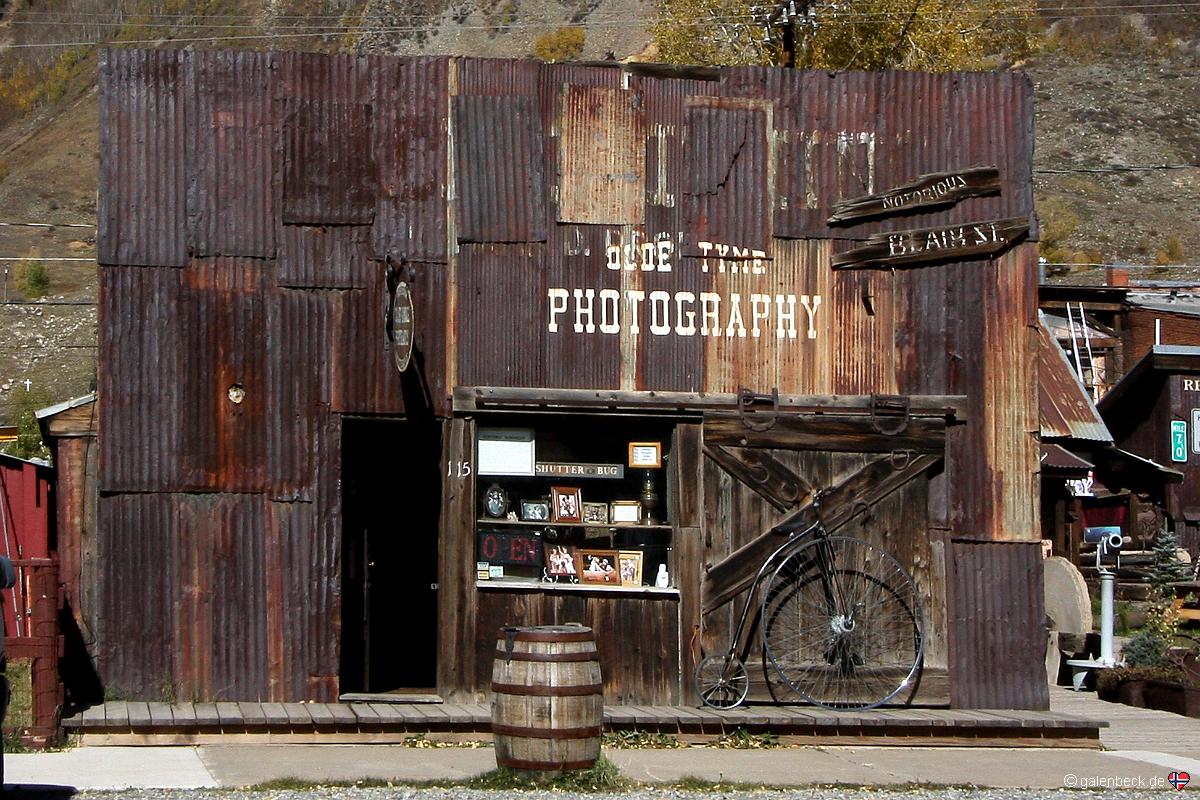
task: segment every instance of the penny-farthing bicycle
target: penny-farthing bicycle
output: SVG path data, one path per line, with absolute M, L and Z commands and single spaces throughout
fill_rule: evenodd
M 921 670 L 924 642 L 920 599 L 914 580 L 893 556 L 867 541 L 828 533 L 819 519 L 808 528 L 794 533 L 761 564 L 726 652 L 709 655 L 698 663 L 695 673 L 696 688 L 705 705 L 720 709 L 734 708 L 745 700 L 750 686 L 745 663 L 737 651 L 753 608 L 758 608 L 764 671 L 773 672 L 791 692 L 814 704 L 835 709 L 869 709 L 886 703 L 914 684 Z

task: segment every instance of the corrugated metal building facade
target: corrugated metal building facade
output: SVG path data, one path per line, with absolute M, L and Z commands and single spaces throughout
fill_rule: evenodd
M 995 258 L 894 270 L 831 271 L 830 259 L 874 233 L 1009 218 L 1032 219 L 1032 88 L 1021 74 L 824 73 L 755 68 L 687 71 L 463 59 L 111 50 L 101 56 L 101 265 L 100 472 L 94 654 L 104 684 L 140 698 L 171 691 L 205 699 L 331 700 L 347 690 L 348 621 L 346 584 L 363 554 L 346 548 L 347 500 L 358 485 L 402 492 L 415 457 L 402 438 L 377 443 L 371 474 L 350 478 L 349 432 L 386 418 L 433 426 L 436 441 L 426 448 L 442 498 L 430 519 L 395 508 L 397 536 L 432 540 L 438 629 L 430 660 L 443 698 L 476 698 L 485 693 L 496 624 L 580 620 L 635 647 L 606 657 L 606 693 L 629 702 L 688 702 L 696 648 L 717 646 L 723 621 L 702 599 L 705 566 L 720 563 L 780 515 L 715 469 L 699 409 L 725 403 L 742 387 L 794 397 L 894 395 L 964 397 L 937 470 L 890 498 L 884 517 L 916 527 L 891 533 L 913 571 L 928 578 L 930 665 L 950 674 L 949 699 L 959 706 L 1044 707 L 1037 490 L 1036 246 L 1022 241 Z M 478 386 L 536 412 L 538 391 L 583 390 L 574 399 L 598 416 L 619 392 L 624 415 L 661 413 L 664 393 L 672 399 L 666 509 L 673 528 L 675 593 L 656 595 L 480 591 L 475 584 L 474 521 L 480 482 L 454 465 L 472 456 L 479 404 L 454 402 Z M 831 204 L 905 184 L 920 175 L 990 165 L 999 169 L 1001 191 L 944 208 L 850 226 L 827 224 Z M 384 322 L 397 279 L 408 283 L 416 312 L 412 367 L 398 373 Z M 831 483 L 864 458 L 816 452 L 784 459 Z

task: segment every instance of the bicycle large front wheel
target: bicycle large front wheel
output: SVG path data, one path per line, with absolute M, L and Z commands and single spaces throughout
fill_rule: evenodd
M 818 538 L 787 556 L 773 572 L 762 601 L 762 634 L 766 658 L 787 687 L 813 703 L 830 708 L 871 708 L 882 705 L 913 684 L 921 667 L 923 648 L 920 599 L 914 581 L 893 556 L 868 542 L 848 537 L 830 536 Z

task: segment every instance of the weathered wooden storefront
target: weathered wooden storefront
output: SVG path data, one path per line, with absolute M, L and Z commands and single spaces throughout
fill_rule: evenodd
M 102 55 L 100 464 L 94 604 L 97 668 L 105 685 L 135 696 L 295 700 L 403 690 L 470 702 L 487 694 L 498 626 L 582 622 L 595 629 L 610 702 L 695 703 L 690 674 L 702 654 L 722 650 L 776 520 L 810 508 L 817 492 L 829 526 L 875 541 L 897 555 L 922 587 L 927 640 L 922 697 L 963 707 L 1041 708 L 1046 704 L 1037 508 L 1035 245 L 1031 244 L 1032 89 L 1021 74 L 822 73 L 769 69 L 676 70 L 462 59 L 111 50 Z M 585 552 L 623 562 L 628 574 L 571 582 Z

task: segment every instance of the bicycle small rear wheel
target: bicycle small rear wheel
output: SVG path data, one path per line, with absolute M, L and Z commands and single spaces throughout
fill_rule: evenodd
M 746 698 L 749 686 L 748 672 L 741 660 L 728 654 L 713 654 L 702 659 L 695 670 L 695 680 L 697 691 L 705 705 L 718 709 L 729 709 L 740 705 Z
M 894 557 L 870 543 L 849 537 L 830 536 L 819 538 L 787 556 L 773 572 L 762 601 L 762 636 L 767 658 L 785 686 L 812 703 L 829 708 L 871 708 L 882 705 L 913 684 L 922 664 L 923 644 L 920 598 L 914 581 Z

